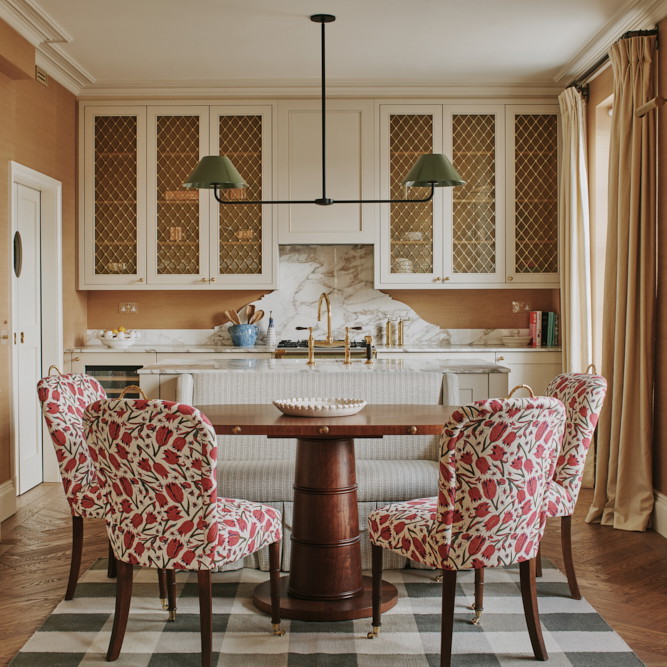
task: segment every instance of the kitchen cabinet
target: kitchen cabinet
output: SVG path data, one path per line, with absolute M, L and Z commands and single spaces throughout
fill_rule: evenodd
M 374 108 L 371 100 L 328 100 L 326 115 L 326 196 L 335 200 L 376 199 L 374 189 L 375 148 L 374 133 Z M 278 200 L 311 200 L 322 197 L 321 153 L 322 149 L 321 134 L 322 130 L 320 102 L 316 100 L 287 100 L 278 102 Z M 342 203 L 329 206 L 310 204 L 282 205 L 278 207 L 279 244 L 295 243 L 329 244 L 336 243 L 373 243 L 377 204 L 349 204 Z
M 219 206 L 209 190 L 190 190 L 181 186 L 202 155 L 223 151 L 233 160 L 250 187 L 226 192 L 224 197 L 239 199 L 272 194 L 272 105 L 231 105 L 211 107 L 198 105 L 96 106 L 83 103 L 80 220 L 80 289 L 241 289 L 250 287 L 271 288 L 276 286 L 277 265 L 270 206 Z
M 449 155 L 466 184 L 452 188 L 437 188 L 432 202 L 416 204 L 381 204 L 378 231 L 376 237 L 375 286 L 379 288 L 507 287 L 517 282 L 530 282 L 531 287 L 554 287 L 558 281 L 558 229 L 557 206 L 558 126 L 557 109 L 552 106 L 498 105 L 420 105 L 380 105 L 380 196 L 393 198 L 406 197 L 406 191 L 400 183 L 418 156 L 425 152 L 442 152 Z M 426 189 L 414 188 L 407 192 L 408 197 L 417 199 L 428 193 Z
M 543 395 L 549 383 L 554 377 L 562 372 L 562 355 L 560 351 L 536 349 L 532 351 L 520 352 L 515 351 L 503 352 L 497 352 L 495 358 L 496 362 L 511 369 L 508 380 L 510 389 L 518 385 L 525 384 L 531 387 L 535 395 Z M 526 394 L 518 394 L 522 396 Z

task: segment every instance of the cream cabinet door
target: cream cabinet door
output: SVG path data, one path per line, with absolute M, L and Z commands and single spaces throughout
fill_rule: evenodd
M 80 233 L 79 238 L 80 256 L 79 289 L 105 289 L 132 288 L 146 284 L 146 107 L 123 106 L 94 107 L 85 107 L 80 127 Z
M 208 249 L 209 243 L 210 190 L 184 189 L 183 184 L 202 156 L 208 154 L 209 140 L 209 107 L 183 106 L 176 107 L 156 106 L 147 108 L 147 248 L 148 284 L 198 288 L 208 286 L 210 277 Z
M 525 384 L 531 387 L 535 395 L 543 395 L 550 380 L 562 372 L 562 355 L 560 351 L 552 351 L 535 350 L 524 352 L 501 352 L 496 354 L 496 363 L 510 368 L 509 381 L 509 390 L 518 385 Z
M 528 284 L 532 287 L 553 287 L 559 284 L 560 237 L 558 219 L 559 116 L 557 107 L 548 105 L 508 105 L 506 109 L 506 127 L 507 149 L 506 169 L 508 190 L 506 207 L 507 229 L 506 282 L 514 284 Z
M 374 176 L 375 156 L 373 103 L 368 100 L 331 100 L 327 102 L 326 117 L 326 192 L 323 192 L 323 179 L 321 166 L 322 144 L 322 126 L 321 107 L 317 100 L 279 101 L 278 106 L 278 199 L 308 201 L 325 197 L 340 200 L 374 199 Z M 376 204 L 335 203 L 327 206 L 314 204 L 283 204 L 278 207 L 279 243 L 326 243 L 373 243 Z
M 271 289 L 277 287 L 277 250 L 274 220 L 274 206 L 269 204 L 220 204 L 214 199 L 212 191 L 207 190 L 211 208 L 210 244 L 209 255 L 210 271 L 209 284 L 214 289 L 242 289 L 252 287 Z M 230 159 L 246 183 L 247 188 L 222 191 L 222 199 L 236 202 L 274 200 L 273 161 L 273 105 L 248 104 L 210 107 L 211 140 L 208 153 L 224 155 Z

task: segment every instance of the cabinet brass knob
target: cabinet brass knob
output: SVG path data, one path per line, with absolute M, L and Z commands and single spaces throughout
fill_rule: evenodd
M 507 279 L 509 281 L 513 281 L 513 276 L 508 276 Z
M 417 433 L 417 427 L 415 426 L 411 426 L 407 428 L 407 434 L 413 435 Z
M 239 434 L 242 432 L 242 428 L 239 426 L 234 426 L 232 429 L 232 433 L 235 434 Z
M 210 278 L 210 281 L 211 283 L 216 282 L 216 278 L 215 277 L 211 277 L 213 278 Z
M 73 357 L 72 360 L 73 362 L 77 362 L 81 360 L 81 358 L 77 356 L 78 357 Z
M 445 282 L 450 280 L 450 278 L 451 277 L 447 276 L 443 278 L 444 283 Z
M 439 277 L 435 277 L 434 280 L 434 282 L 441 282 L 441 278 Z
M 319 433 L 323 435 L 328 434 L 329 432 L 329 427 L 327 426 L 323 426 L 319 428 Z
M 505 357 L 503 355 L 499 355 L 501 356 L 498 356 L 497 361 L 501 361 L 505 360 Z
M 143 283 L 144 282 L 144 278 L 139 278 L 138 281 L 139 283 Z

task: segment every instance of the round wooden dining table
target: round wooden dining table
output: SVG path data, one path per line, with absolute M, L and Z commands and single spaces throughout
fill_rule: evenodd
M 294 511 L 290 573 L 281 579 L 281 615 L 285 618 L 318 621 L 348 620 L 372 616 L 370 577 L 362 576 L 355 467 L 354 439 L 388 436 L 438 435 L 456 407 L 437 405 L 366 405 L 360 413 L 345 417 L 292 417 L 284 415 L 273 405 L 261 404 L 196 405 L 210 420 L 218 435 L 261 435 L 297 439 L 294 488 Z M 261 611 L 270 612 L 270 591 L 268 581 L 255 588 L 252 601 Z M 382 612 L 396 605 L 397 591 L 392 584 L 382 581 Z

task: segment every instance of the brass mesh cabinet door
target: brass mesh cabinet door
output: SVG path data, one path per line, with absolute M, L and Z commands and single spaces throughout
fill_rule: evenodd
M 182 184 L 208 148 L 208 107 L 148 107 L 148 157 L 148 259 L 150 283 L 189 287 L 209 287 L 208 257 L 205 246 L 208 238 L 210 192 L 184 188 Z
M 505 182 L 500 179 L 498 160 L 503 158 L 497 149 L 504 144 L 504 123 L 497 122 L 502 118 L 502 110 L 486 112 L 455 112 L 451 114 L 452 150 L 452 162 L 466 184 L 452 189 L 452 217 L 450 267 L 452 282 L 492 282 L 505 281 L 501 270 L 504 260 L 504 240 L 499 228 L 499 203 L 504 201 L 502 188 Z
M 83 213 L 80 223 L 83 241 L 81 280 L 81 287 L 100 285 L 135 285 L 145 281 L 145 179 L 145 108 L 87 108 L 84 117 L 84 190 Z
M 558 113 L 518 107 L 508 118 L 508 138 L 513 142 L 513 151 L 509 153 L 508 163 L 513 187 L 513 195 L 510 204 L 508 263 L 509 268 L 508 281 L 556 283 L 558 279 L 559 265 L 558 195 Z
M 251 204 L 238 204 L 231 206 L 219 205 L 214 236 L 218 241 L 210 258 L 215 271 L 214 277 L 220 287 L 237 288 L 241 285 L 271 285 L 273 280 L 271 209 L 269 205 Z M 265 107 L 251 108 L 218 108 L 214 115 L 217 129 L 218 144 L 215 150 L 230 159 L 247 184 L 246 188 L 223 191 L 222 196 L 224 200 L 235 201 L 270 199 L 272 195 L 270 175 L 271 153 L 271 109 Z
M 376 251 L 376 262 L 379 266 L 377 285 L 433 285 L 437 274 L 440 283 L 442 268 L 442 216 L 441 193 L 437 191 L 432 201 L 420 203 L 395 203 L 382 205 L 381 211 L 379 247 Z M 442 107 L 434 105 L 382 105 L 381 110 L 381 197 L 395 199 L 420 199 L 428 196 L 429 188 L 406 188 L 402 182 L 421 155 L 441 151 L 442 136 Z

